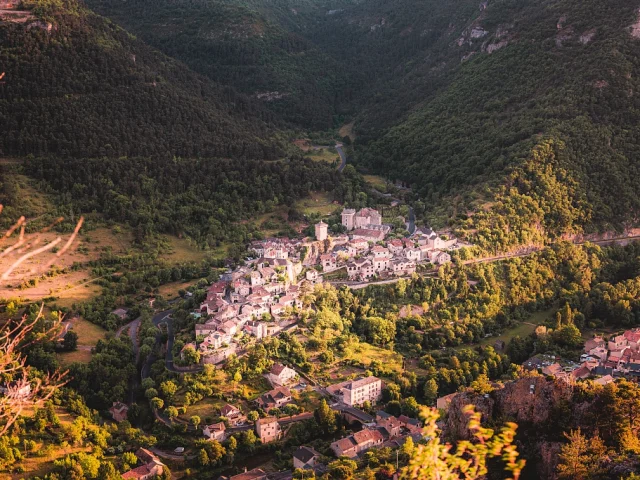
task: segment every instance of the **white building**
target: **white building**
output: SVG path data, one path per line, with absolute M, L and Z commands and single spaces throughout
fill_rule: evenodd
M 365 402 L 376 403 L 382 398 L 382 382 L 378 377 L 371 376 L 334 385 L 327 388 L 330 393 L 340 398 L 342 402 L 350 406 L 356 406 L 361 405 Z
M 287 385 L 293 382 L 297 376 L 296 371 L 288 367 L 278 363 L 275 363 L 272 367 L 268 375 L 268 378 L 270 382 L 274 387 Z
M 315 234 L 316 240 L 321 241 L 325 241 L 328 237 L 328 226 L 325 222 L 321 221 L 315 225 Z

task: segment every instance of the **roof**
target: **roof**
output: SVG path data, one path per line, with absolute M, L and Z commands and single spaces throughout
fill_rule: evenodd
M 360 431 L 353 434 L 353 438 L 355 442 L 359 445 L 364 443 L 371 442 L 382 441 L 383 439 L 381 433 L 377 430 L 371 430 L 365 429 Z
M 305 463 L 309 462 L 311 460 L 315 457 L 321 454 L 313 449 L 313 448 L 305 446 L 301 446 L 293 453 L 293 457 Z
M 379 381 L 381 380 L 377 377 L 371 376 L 369 377 L 368 377 L 353 381 L 348 383 L 344 388 L 349 390 L 353 390 Z
M 266 418 L 261 418 L 256 421 L 256 425 L 267 425 L 278 422 L 278 419 L 275 417 L 264 417 Z
M 287 368 L 286 366 L 279 363 L 274 363 L 270 371 L 270 375 L 271 374 L 278 376 Z
M 382 410 L 378 410 L 377 412 L 376 410 L 376 416 L 384 419 L 392 417 L 392 415 Z
M 151 471 L 147 464 L 140 466 L 130 470 L 122 474 L 122 479 L 136 479 L 148 475 Z
M 636 329 L 631 329 L 633 330 L 629 330 L 625 331 L 623 335 L 625 339 L 626 339 L 631 342 L 636 343 L 640 340 L 640 330 Z
M 342 451 L 346 451 L 355 447 L 355 443 L 353 437 L 349 436 L 336 441 L 337 442 L 333 442 L 332 446 L 334 445 Z
M 230 477 L 229 480 L 256 480 L 266 478 L 267 475 L 262 469 L 256 468 Z
M 224 422 L 218 422 L 220 423 L 216 423 L 206 426 L 210 431 L 225 431 L 226 429 Z
M 418 426 L 420 426 L 420 422 L 418 419 L 409 417 L 405 415 L 401 415 L 398 419 L 401 423 L 413 425 Z
M 613 377 L 610 375 L 606 375 L 602 377 L 595 380 L 594 381 L 595 384 L 601 385 L 605 385 L 614 381 Z
M 227 416 L 227 414 L 231 413 L 240 412 L 240 410 L 236 407 L 233 406 L 229 404 L 225 404 L 221 409 L 221 415 L 223 416 Z

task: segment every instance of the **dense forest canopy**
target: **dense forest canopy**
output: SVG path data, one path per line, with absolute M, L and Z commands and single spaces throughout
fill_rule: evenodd
M 0 22 L 0 70 L 6 74 L 0 86 L 0 150 L 7 155 L 57 155 L 86 157 L 172 154 L 191 157 L 204 156 L 266 158 L 276 158 L 282 151 L 273 137 L 273 116 L 258 104 L 229 87 L 222 86 L 196 74 L 181 64 L 148 47 L 114 24 L 81 7 L 73 0 L 66 0 L 63 5 L 45 9 L 40 20 L 34 19 L 31 24 Z

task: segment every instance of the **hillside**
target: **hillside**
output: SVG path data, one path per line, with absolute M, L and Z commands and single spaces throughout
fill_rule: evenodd
M 78 5 L 75 0 L 52 2 L 25 2 L 27 8 L 3 11 L 0 23 L 0 72 L 6 72 L 0 84 L 0 148 L 5 155 L 61 155 L 98 157 L 104 156 L 163 155 L 276 158 L 281 150 L 273 140 L 272 116 L 258 104 L 229 87 L 223 87 L 192 72 L 183 65 L 148 47 L 117 26 Z
M 543 242 L 545 238 L 598 229 L 619 229 L 637 222 L 640 211 L 638 175 L 638 58 L 640 43 L 630 28 L 637 21 L 636 4 L 629 1 L 616 2 L 615 10 L 599 2 L 548 1 L 531 4 L 508 1 L 494 1 L 458 35 L 452 28 L 449 38 L 448 56 L 460 63 L 433 95 L 427 97 L 404 120 L 375 139 L 371 132 L 371 114 L 365 111 L 360 124 L 365 137 L 359 158 L 361 165 L 413 184 L 429 211 L 428 218 L 440 224 L 458 214 L 455 224 L 484 247 L 505 248 L 518 244 Z M 467 220 L 468 213 L 480 210 L 480 214 Z M 426 83 L 434 76 L 428 74 L 422 81 Z
M 151 45 L 169 55 L 186 63 L 189 67 L 221 84 L 229 85 L 250 96 L 284 119 L 299 126 L 321 130 L 334 127 L 334 116 L 357 90 L 350 87 L 344 66 L 322 52 L 305 36 L 303 25 L 316 18 L 317 8 L 312 2 L 272 2 L 165 0 L 132 0 L 124 3 L 111 0 L 88 0 L 88 5 L 99 13 L 109 17 Z
M 300 126 L 326 128 L 339 119 L 355 120 L 355 161 L 363 170 L 403 181 L 413 186 L 422 203 L 415 204 L 421 220 L 438 227 L 449 225 L 487 250 L 505 250 L 524 244 L 539 244 L 558 237 L 604 230 L 619 230 L 638 223 L 640 209 L 638 175 L 638 70 L 637 5 L 629 0 L 615 1 L 615 7 L 592 0 L 546 0 L 532 4 L 511 0 L 444 2 L 404 2 L 333 0 L 314 2 L 233 0 L 165 2 L 90 0 L 89 4 L 136 33 L 150 43 L 219 82 L 236 87 L 262 101 L 272 112 Z

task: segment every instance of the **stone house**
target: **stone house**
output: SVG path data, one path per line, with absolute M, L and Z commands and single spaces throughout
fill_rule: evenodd
M 218 423 L 215 423 L 210 425 L 206 425 L 203 429 L 203 434 L 207 439 L 212 440 L 216 440 L 220 442 L 225 441 L 225 435 L 226 427 L 223 421 Z
M 277 387 L 272 390 L 264 394 L 256 399 L 256 404 L 261 408 L 267 411 L 273 408 L 279 408 L 287 404 L 292 402 L 292 398 L 291 393 L 289 389 L 285 387 Z
M 351 458 L 353 458 L 372 447 L 381 445 L 383 443 L 384 439 L 381 433 L 377 430 L 371 430 L 365 429 L 332 443 L 330 447 L 337 457 L 345 456 Z
M 318 465 L 318 460 L 321 456 L 321 454 L 312 448 L 305 446 L 300 446 L 293 454 L 293 465 L 294 469 L 312 469 Z
M 324 254 L 320 256 L 320 258 L 322 267 L 324 272 L 328 271 L 335 270 L 337 266 L 337 257 L 332 254 Z
M 275 387 L 287 385 L 293 382 L 297 376 L 296 371 L 287 366 L 283 365 L 279 363 L 274 363 L 268 375 L 269 382 Z
M 114 421 L 119 422 L 117 423 L 127 420 L 128 406 L 121 402 L 113 402 L 112 407 L 109 408 L 109 411 Z
M 355 380 L 343 382 L 329 386 L 327 389 L 329 393 L 337 397 L 344 403 L 350 406 L 356 406 L 361 405 L 365 402 L 375 403 L 381 399 L 382 395 L 382 382 L 378 377 L 371 376 Z
M 258 339 L 264 338 L 268 335 L 267 328 L 267 323 L 260 321 L 248 321 L 245 325 L 244 329 L 250 334 L 254 336 Z
M 393 255 L 401 254 L 404 249 L 404 246 L 402 240 L 398 239 L 394 239 L 387 243 L 387 249 L 388 247 L 390 253 Z
M 263 444 L 269 443 L 275 441 L 279 439 L 281 435 L 281 429 L 277 419 L 274 417 L 267 417 L 256 420 L 256 432 L 258 437 Z

